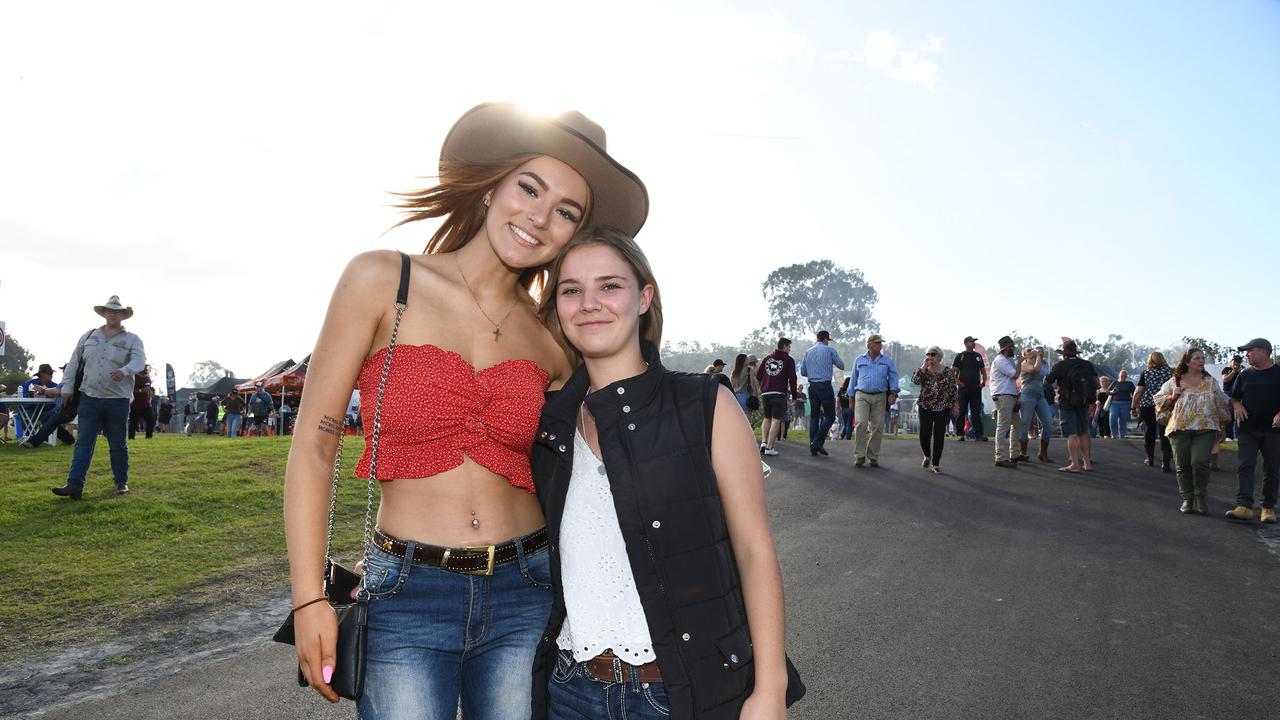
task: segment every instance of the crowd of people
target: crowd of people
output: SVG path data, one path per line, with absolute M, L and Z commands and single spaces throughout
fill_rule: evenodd
M 1262 522 L 1273 523 L 1280 475 L 1280 369 L 1274 364 L 1270 342 L 1260 337 L 1242 345 L 1219 381 L 1206 372 L 1204 350 L 1188 347 L 1172 368 L 1162 353 L 1152 351 L 1136 381 L 1122 368 L 1113 379 L 1099 373 L 1094 364 L 1082 358 L 1076 342 L 1065 338 L 1052 365 L 1043 346 L 1018 349 L 1009 335 L 997 340 L 999 351 L 989 364 L 976 349 L 976 337 L 966 336 L 964 349 L 945 367 L 942 348 L 931 346 L 909 380 L 920 389 L 915 401 L 923 468 L 939 475 L 945 437 L 987 441 L 983 389 L 989 387 L 995 425 L 994 466 L 1010 470 L 1029 459 L 1030 440 L 1038 440 L 1037 460 L 1052 464 L 1049 452 L 1056 425 L 1065 441 L 1068 463 L 1057 470 L 1071 474 L 1092 471 L 1092 441 L 1094 437 L 1126 439 L 1131 419 L 1142 428 L 1145 465 L 1157 467 L 1156 448 L 1160 448 L 1159 470 L 1176 473 L 1183 513 L 1207 514 L 1208 473 L 1215 469 L 1222 441 L 1229 438 L 1239 442 L 1237 503 L 1225 516 L 1238 520 L 1252 520 L 1257 459 L 1263 457 Z M 877 467 L 882 429 L 895 431 L 900 378 L 894 360 L 882 353 L 883 337 L 873 333 L 838 391 L 831 393 L 833 368 L 844 370 L 846 365 L 831 345 L 830 332 L 821 329 L 796 370 L 789 338 L 780 338 L 775 350 L 757 365 L 755 356 L 739 354 L 729 380 L 741 409 L 748 414 L 763 410 L 761 454 L 774 457 L 793 402 L 809 402 L 810 455 L 829 456 L 824 444 L 830 435 L 854 441 L 854 467 Z M 705 372 L 721 372 L 725 363 L 716 361 Z M 798 376 L 808 379 L 807 398 Z

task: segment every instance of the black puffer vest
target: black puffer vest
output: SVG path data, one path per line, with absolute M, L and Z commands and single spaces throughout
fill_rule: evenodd
M 674 718 L 736 719 L 753 686 L 752 648 L 736 564 L 709 453 L 718 384 L 727 384 L 723 376 L 680 373 L 663 369 L 652 344 L 641 344 L 649 367 L 643 374 L 614 383 L 592 394 L 585 402 L 596 421 L 599 443 L 632 570 Z M 572 466 L 577 413 L 590 381 L 581 366 L 559 392 L 548 393 L 532 454 L 533 475 L 549 532 L 555 598 L 549 624 L 541 640 L 534 666 L 533 718 L 546 717 L 548 677 L 557 657 L 556 641 L 566 614 L 559 573 L 559 532 Z M 804 690 L 794 674 L 788 705 Z

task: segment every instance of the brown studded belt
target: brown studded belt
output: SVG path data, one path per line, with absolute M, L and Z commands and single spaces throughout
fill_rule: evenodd
M 634 681 L 645 683 L 662 683 L 662 677 L 657 660 L 641 665 L 631 665 L 621 660 L 609 649 L 599 655 L 582 663 L 591 677 L 598 681 L 618 683 L 628 683 Z
M 541 549 L 548 544 L 547 528 L 542 528 L 516 540 L 497 545 L 458 547 L 446 547 L 415 543 L 412 560 L 416 564 L 427 565 L 462 574 L 491 576 L 495 566 L 511 562 L 518 557 L 517 542 L 522 546 L 525 553 L 531 553 Z M 409 542 L 385 534 L 380 530 L 375 529 L 373 536 L 374 545 L 383 551 L 401 559 L 405 558 Z

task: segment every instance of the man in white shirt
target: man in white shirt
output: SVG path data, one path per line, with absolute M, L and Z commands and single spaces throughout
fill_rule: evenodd
M 998 340 L 1000 351 L 992 364 L 991 373 L 992 397 L 996 412 L 995 466 L 1015 469 L 1018 459 L 1025 459 L 1024 455 L 1014 456 L 1012 452 L 1013 441 L 1021 436 L 1021 419 L 1017 409 L 1019 394 L 1017 383 L 1018 370 L 1013 339 L 1006 335 Z
M 106 324 L 83 335 L 64 370 L 64 378 L 76 378 L 78 370 L 83 369 L 79 390 L 81 395 L 78 407 L 78 435 L 66 484 L 52 489 L 53 494 L 77 500 L 81 498 L 99 431 L 106 435 L 110 452 L 110 462 L 117 495 L 128 493 L 128 451 L 126 435 L 131 400 L 134 394 L 134 376 L 145 368 L 146 362 L 143 344 L 138 336 L 126 330 L 121 322 L 133 316 L 133 308 L 122 305 L 118 296 L 114 295 L 104 304 L 93 309 L 106 320 Z M 60 390 L 47 389 L 46 395 L 62 394 Z M 77 389 L 69 386 L 64 388 L 68 395 Z

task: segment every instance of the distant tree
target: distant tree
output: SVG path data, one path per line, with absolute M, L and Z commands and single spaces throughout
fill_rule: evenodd
M 194 387 L 205 387 L 211 385 L 224 377 L 230 377 L 234 374 L 215 360 L 197 361 L 189 378 L 189 384 Z
M 1226 363 L 1237 351 L 1232 347 L 1218 344 L 1201 337 L 1191 337 L 1185 336 L 1180 339 L 1183 344 L 1183 350 L 1190 347 L 1197 347 L 1203 350 L 1206 357 L 1206 361 L 1210 363 Z M 1170 359 L 1170 363 L 1175 362 L 1181 351 L 1179 351 L 1178 355 Z
M 660 354 L 664 367 L 679 371 L 700 373 L 717 358 L 724 360 L 727 366 L 726 373 L 730 372 L 737 352 L 750 352 L 729 346 L 714 343 L 707 347 L 696 341 L 678 341 L 676 342 L 664 342 Z
M 6 394 L 15 392 L 17 384 L 23 382 L 32 377 L 32 365 L 35 357 L 28 351 L 12 336 L 8 336 L 6 340 L 5 353 L 0 359 L 0 383 L 7 386 Z
M 840 268 L 829 260 L 817 260 L 806 263 L 780 267 L 769 274 L 761 287 L 770 313 L 770 330 L 790 336 L 794 340 L 811 337 L 820 329 L 827 329 L 835 338 L 851 338 L 879 328 L 871 312 L 878 299 L 877 291 L 865 280 L 861 270 Z
M 19 343 L 14 336 L 9 335 L 6 340 L 4 356 L 0 356 L 0 373 L 29 373 L 35 357 Z

